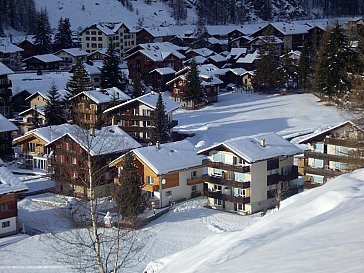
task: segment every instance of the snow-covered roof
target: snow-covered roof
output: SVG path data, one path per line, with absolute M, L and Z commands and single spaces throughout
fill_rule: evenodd
M 224 82 L 217 77 L 212 75 L 200 75 L 201 82 L 201 86 L 212 86 L 224 84 L 222 83 Z
M 23 192 L 28 190 L 28 187 L 20 181 L 18 177 L 17 177 L 6 167 L 0 167 L 0 195 L 4 195 L 6 194 Z
M 257 40 L 262 40 L 264 42 L 276 44 L 283 44 L 283 40 L 273 35 L 270 35 L 266 36 L 259 36 L 248 42 L 248 44 L 252 43 Z
M 241 76 L 247 73 L 247 72 L 248 71 L 243 68 L 230 68 L 229 71 L 230 71 L 234 74 L 238 76 Z
M 151 169 L 152 169 L 155 174 L 159 175 L 163 175 L 172 172 L 186 169 L 194 167 L 201 166 L 204 158 L 196 154 L 196 149 L 194 145 L 187 140 L 175 142 L 161 144 L 159 149 L 154 146 L 149 146 L 136 149 L 133 150 L 133 153 Z
M 63 59 L 53 54 L 44 54 L 42 55 L 37 55 L 24 59 L 24 61 L 31 60 L 29 59 L 35 58 L 41 61 L 41 62 L 48 63 L 55 62 L 59 62 L 63 61 Z
M 174 32 L 168 27 L 159 27 L 161 26 L 157 27 L 144 28 L 141 30 L 144 30 L 151 34 L 154 37 L 172 36 L 174 36 Z
M 107 55 L 107 52 L 108 48 L 101 48 L 88 54 L 88 56 L 90 56 L 94 55 L 98 53 L 102 55 Z
M 13 53 L 25 51 L 23 49 L 9 42 L 5 41 L 2 40 L 0 44 L 0 52 L 5 54 L 9 53 Z
M 127 59 L 139 53 L 141 53 L 149 58 L 154 61 L 162 61 L 168 57 L 168 56 L 173 55 L 177 58 L 180 59 L 185 59 L 185 56 L 178 51 L 185 49 L 181 47 L 169 42 L 157 42 L 155 43 L 150 43 L 140 44 L 133 48 L 128 51 L 132 53 L 124 58 Z M 132 51 L 136 49 L 134 48 L 140 48 L 140 49 L 136 51 Z
M 364 131 L 364 130 L 357 125 L 351 121 L 346 121 L 344 122 L 343 122 L 334 126 L 329 127 L 329 128 L 315 133 L 308 136 L 309 137 L 304 138 L 299 141 L 299 144 L 306 144 L 311 141 L 317 138 L 318 137 L 323 137 L 333 131 L 337 129 L 348 125 L 356 128 L 359 130 Z
M 136 29 L 133 27 L 121 22 L 100 22 L 100 23 L 93 25 L 92 26 L 85 29 L 82 33 L 87 30 L 92 28 L 96 28 L 101 31 L 107 36 L 116 35 L 120 27 L 124 25 L 126 27 L 131 31 L 129 32 L 136 32 Z
M 91 131 L 87 131 L 78 127 L 78 130 L 72 132 L 68 132 L 55 139 L 46 145 L 51 144 L 63 137 L 68 136 L 72 139 L 87 151 L 90 151 L 90 156 L 95 156 L 108 154 L 117 153 L 140 147 L 141 147 L 140 143 L 139 143 L 117 126 L 107 126 L 109 127 L 104 127 L 99 130 L 94 130 L 91 136 Z
M 209 39 L 208 37 L 208 42 L 211 44 L 215 44 L 226 45 L 228 44 L 228 40 L 224 39 L 218 39 L 214 37 L 210 37 Z
M 152 90 L 152 92 L 145 94 L 141 96 L 125 102 L 110 108 L 104 111 L 104 113 L 106 113 L 114 110 L 134 102 L 137 101 L 150 107 L 154 109 L 156 108 L 156 104 L 158 99 L 159 93 L 153 92 Z M 161 92 L 166 112 L 171 112 L 179 108 L 181 105 L 171 99 L 167 93 Z
M 18 127 L 16 126 L 1 114 L 0 115 L 0 133 L 6 132 L 17 131 L 18 129 Z
M 255 52 L 247 54 L 246 56 L 242 57 L 237 60 L 237 63 L 252 63 L 257 59 L 259 58 L 259 54 L 257 49 Z
M 26 100 L 30 100 L 36 96 L 39 95 L 41 96 L 48 101 L 50 100 L 49 96 L 49 90 L 47 91 L 37 91 L 26 98 Z M 59 90 L 58 89 L 59 99 L 61 101 L 66 98 L 69 94 L 69 92 L 67 90 L 63 89 Z
M 208 58 L 216 62 L 222 62 L 226 61 L 226 57 L 225 57 L 221 55 L 216 53 L 216 54 L 209 56 Z
M 14 72 L 4 64 L 1 61 L 0 64 L 0 75 L 6 75 L 13 74 Z
M 85 62 L 83 63 L 86 71 L 90 76 L 93 75 L 101 75 L 101 68 L 103 65 L 103 63 L 101 62 L 92 61 L 92 64 L 88 62 Z
M 241 55 L 245 55 L 247 52 L 247 48 L 231 48 L 231 50 L 229 54 L 227 55 L 227 59 L 234 58 L 234 59 L 238 59 Z
M 24 135 L 14 139 L 13 142 L 15 144 L 21 141 L 29 136 L 33 134 L 38 137 L 45 141 L 47 143 L 49 143 L 61 136 L 69 132 L 78 132 L 82 129 L 76 125 L 65 123 L 66 124 L 48 126 L 39 128 L 26 132 Z
M 131 97 L 116 87 L 112 87 L 112 88 L 103 89 L 99 89 L 87 91 L 84 91 L 76 95 L 69 99 L 71 100 L 76 97 L 80 96 L 82 94 L 88 97 L 97 104 L 109 103 L 114 99 L 112 98 L 116 98 L 120 101 L 123 102 L 131 99 Z
M 196 49 L 189 49 L 186 53 L 194 52 L 195 53 L 201 56 L 206 57 L 210 56 L 210 55 L 214 54 L 214 51 L 211 50 L 207 48 L 198 48 Z
M 26 110 L 21 112 L 17 115 L 22 116 L 23 116 L 34 110 L 38 112 L 40 115 L 45 116 L 45 107 L 44 105 L 42 106 L 38 106 L 35 108 L 30 108 Z
M 204 64 L 202 65 L 198 65 L 197 68 L 199 72 L 200 75 L 214 75 L 216 71 L 218 75 L 219 74 L 218 72 L 220 69 L 216 66 L 213 64 Z
M 191 62 L 193 59 L 197 65 L 198 64 L 199 65 L 204 63 L 207 59 L 206 57 L 199 55 L 196 56 L 191 58 L 185 61 L 184 64 L 188 63 L 192 63 Z
M 79 48 L 69 48 L 67 49 L 62 49 L 56 52 L 55 54 L 57 54 L 63 51 L 64 52 L 65 52 L 74 57 L 78 57 L 87 56 L 89 53 Z
M 293 22 L 289 23 L 285 22 L 274 22 L 269 24 L 271 25 L 283 34 L 286 35 L 303 34 L 307 34 L 310 28 L 311 27 L 305 24 L 301 24 L 297 22 Z
M 262 134 L 253 136 L 243 137 L 234 138 L 215 145 L 209 147 L 198 152 L 198 154 L 204 154 L 207 152 L 212 150 L 217 147 L 222 145 L 232 152 L 239 156 L 249 163 L 252 163 L 265 160 L 282 156 L 291 156 L 303 153 L 303 151 L 295 145 L 278 135 L 274 133 L 270 133 L 266 134 Z M 263 138 L 265 140 L 265 144 L 263 147 L 260 142 Z
M 238 27 L 235 25 L 206 25 L 206 29 L 209 35 L 214 36 L 218 35 L 221 36 L 226 36 L 229 32 L 233 31 Z
M 169 67 L 166 67 L 162 68 L 157 68 L 153 70 L 150 72 L 149 73 L 157 72 L 158 74 L 163 75 L 175 74 L 176 72 L 173 68 Z

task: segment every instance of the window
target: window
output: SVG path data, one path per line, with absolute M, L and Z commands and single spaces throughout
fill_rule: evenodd
M 167 197 L 172 196 L 172 191 L 166 191 L 165 194 Z
M 10 227 L 10 221 L 7 221 L 5 222 L 2 223 L 2 228 Z
M 8 205 L 1 205 L 0 208 L 0 212 L 4 212 L 9 210 L 9 209 Z
M 29 152 L 34 152 L 35 150 L 35 144 L 30 142 L 30 143 L 27 144 L 28 153 Z
M 191 185 L 191 191 L 193 192 L 197 191 L 197 185 L 193 185 L 192 187 Z
M 234 196 L 245 196 L 245 193 L 246 195 L 245 189 L 238 188 L 234 188 L 233 191 L 234 192 Z
M 90 41 L 90 37 L 86 37 L 86 41 Z
M 148 192 L 147 190 L 146 195 L 146 197 L 149 198 L 154 198 L 154 192 Z
M 224 163 L 225 161 L 225 156 L 224 154 L 216 153 L 218 154 L 214 154 L 213 157 L 213 161 L 216 162 L 220 162 Z
M 223 171 L 220 169 L 214 168 L 213 171 L 213 175 L 218 176 L 222 176 Z
M 233 159 L 233 164 L 236 165 L 242 165 L 243 164 L 243 160 L 239 157 L 234 156 Z
M 98 37 L 98 41 L 102 41 L 102 37 Z
M 76 157 L 72 157 L 72 164 L 76 165 L 77 164 L 77 160 Z
M 96 35 L 96 31 L 91 31 L 91 35 Z
M 191 179 L 198 177 L 197 176 L 197 171 L 191 171 Z
M 66 151 L 69 151 L 69 143 L 65 143 L 66 149 Z
M 220 185 L 214 185 L 214 189 L 213 187 L 214 191 L 221 191 L 222 190 L 222 186 Z
M 154 182 L 154 178 L 150 176 L 146 176 L 146 183 L 149 184 L 153 184 Z
M 144 109 L 142 110 L 143 116 L 150 116 L 151 114 L 151 110 L 147 109 Z
M 91 37 L 91 41 L 96 41 L 97 40 L 96 37 Z
M 218 199 L 214 199 L 214 204 L 218 206 L 221 206 L 222 204 L 222 200 Z

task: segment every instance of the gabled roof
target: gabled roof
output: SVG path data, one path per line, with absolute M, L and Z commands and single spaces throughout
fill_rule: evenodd
M 157 68 L 149 72 L 150 73 L 156 72 L 157 73 L 161 75 L 165 75 L 174 74 L 177 72 L 172 68 L 170 67 L 166 67 L 162 68 Z
M 92 61 L 92 64 L 88 62 L 85 62 L 83 63 L 86 71 L 90 76 L 95 75 L 101 75 L 101 69 L 103 65 L 103 63 L 99 61 Z M 72 69 L 71 70 L 72 72 Z
M 150 43 L 140 44 L 130 49 L 125 53 L 128 54 L 128 52 L 132 52 L 132 53 L 124 58 L 126 60 L 133 56 L 134 56 L 140 53 L 144 55 L 150 59 L 154 61 L 162 61 L 168 57 L 168 56 L 173 55 L 177 58 L 180 59 L 185 59 L 186 57 L 178 51 L 184 50 L 184 48 L 173 44 L 174 43 L 166 42 L 157 42 L 155 43 Z
M 16 126 L 1 114 L 0 115 L 0 133 L 6 132 L 17 131 L 18 129 L 18 127 Z
M 13 74 L 14 72 L 4 64 L 1 61 L 0 64 L 0 75 L 6 75 Z
M 231 50 L 229 54 L 228 56 L 227 54 L 227 59 L 234 58 L 234 59 L 238 59 L 241 55 L 245 55 L 247 52 L 247 48 L 231 48 Z
M 32 94 L 26 98 L 26 100 L 30 100 L 34 97 L 38 95 L 42 96 L 42 97 L 48 101 L 50 100 L 49 95 L 49 90 L 47 91 L 38 91 Z M 69 93 L 67 90 L 61 89 L 62 90 L 58 90 L 59 96 L 60 94 L 59 98 L 61 101 L 66 98 Z
M 144 30 L 150 34 L 154 37 L 172 36 L 174 36 L 175 35 L 173 31 L 168 27 L 151 27 L 147 28 L 142 28 L 139 32 L 143 30 Z
M 250 64 L 254 62 L 255 60 L 259 59 L 259 54 L 257 49 L 254 53 L 250 53 L 246 55 L 245 56 L 238 59 L 237 62 L 238 63 L 250 63 Z
M 26 61 L 29 60 L 33 58 L 40 60 L 42 62 L 46 63 L 59 62 L 63 61 L 63 59 L 53 54 L 45 54 L 41 55 L 36 55 L 25 59 L 22 61 Z
M 24 111 L 19 113 L 18 115 L 21 116 L 23 116 L 27 114 L 32 111 L 37 111 L 40 115 L 45 116 L 45 106 L 39 106 L 35 108 L 30 108 Z
M 308 25 L 299 23 L 300 22 L 293 22 L 289 23 L 283 22 L 274 22 L 269 24 L 271 25 L 284 35 L 304 34 L 307 34 L 310 28 Z
M 263 134 L 251 136 L 247 136 L 235 138 L 219 143 L 209 147 L 198 152 L 198 154 L 208 154 L 208 152 L 220 146 L 224 147 L 232 152 L 242 158 L 249 163 L 252 163 L 279 157 L 282 156 L 291 156 L 303 153 L 303 151 L 295 145 L 289 142 L 289 141 L 274 133 L 270 133 L 266 134 Z M 265 146 L 262 146 L 260 142 L 263 138 L 265 141 Z
M 299 141 L 299 144 L 306 144 L 316 139 L 323 139 L 327 135 L 333 131 L 342 127 L 348 126 L 352 126 L 358 130 L 363 131 L 364 133 L 364 129 L 360 127 L 351 121 L 346 121 L 339 124 L 322 131 L 312 134 L 309 136 Z
M 218 62 L 224 62 L 226 61 L 226 57 L 225 57 L 221 55 L 216 53 L 217 54 L 214 54 L 208 57 L 210 59 L 213 61 Z
M 136 149 L 132 150 L 135 155 L 157 175 L 163 175 L 168 173 L 186 169 L 201 166 L 204 157 L 197 155 L 195 146 L 187 140 L 175 142 L 161 144 L 159 149 L 155 146 L 149 146 Z
M 85 151 L 89 151 L 91 156 L 96 156 L 115 153 L 123 152 L 132 149 L 137 148 L 142 146 L 138 142 L 117 126 L 107 126 L 109 127 L 104 127 L 99 130 L 94 130 L 91 136 L 91 131 L 84 130 L 78 127 L 78 129 L 71 132 L 68 132 L 60 136 L 47 144 L 50 145 L 55 142 L 64 137 L 68 136 L 81 146 Z
M 243 68 L 230 68 L 229 71 L 230 71 L 234 74 L 238 76 L 242 76 L 248 72 L 248 71 Z
M 91 56 L 96 54 L 99 53 L 99 54 L 107 56 L 107 52 L 108 48 L 102 48 L 100 49 L 99 49 L 88 54 L 88 56 Z
M 28 188 L 25 184 L 20 181 L 18 177 L 17 177 L 6 167 L 0 167 L 0 195 L 23 192 L 28 190 Z
M 47 143 L 48 143 L 68 132 L 77 132 L 81 129 L 76 125 L 65 123 L 65 124 L 49 126 L 45 127 L 38 128 L 27 132 L 22 136 L 18 137 L 13 140 L 13 144 L 16 144 L 29 137 L 29 136 L 33 135 L 40 138 Z
M 108 103 L 112 101 L 114 97 L 123 102 L 131 99 L 131 97 L 119 89 L 115 87 L 111 87 L 113 88 L 101 89 L 86 91 L 84 91 L 70 98 L 69 100 L 71 100 L 81 95 L 82 94 L 88 97 L 97 104 L 99 104 Z
M 281 39 L 277 37 L 272 35 L 267 35 L 269 36 L 259 36 L 255 38 L 248 42 L 248 44 L 250 44 L 257 40 L 262 40 L 263 42 L 277 44 L 275 45 L 279 44 L 283 44 L 283 40 L 281 40 Z
M 96 28 L 101 31 L 106 35 L 108 36 L 112 35 L 116 35 L 120 27 L 124 26 L 129 29 L 130 32 L 136 32 L 136 29 L 133 27 L 121 22 L 100 22 L 102 23 L 95 24 L 83 30 L 80 34 L 81 34 L 87 30 L 91 29 L 92 28 Z
M 0 52 L 3 53 L 13 53 L 25 51 L 23 49 L 17 46 L 16 45 L 6 41 L 2 40 L 0 43 Z
M 134 102 L 137 101 L 150 107 L 154 109 L 156 108 L 156 105 L 159 94 L 155 92 L 152 91 L 152 92 L 133 99 L 115 106 L 108 109 L 103 112 L 107 113 Z M 166 94 L 162 92 L 162 96 L 166 112 L 171 112 L 179 108 L 180 106 L 178 103 L 170 99 L 170 97 Z
M 69 48 L 65 49 L 62 49 L 56 52 L 55 54 L 57 54 L 61 52 L 65 52 L 74 57 L 78 57 L 87 56 L 89 53 L 79 48 Z
M 186 53 L 194 52 L 199 55 L 205 57 L 207 57 L 215 53 L 215 52 L 207 48 L 199 48 L 195 49 L 189 49 Z
M 210 37 L 209 39 L 208 37 L 208 42 L 213 45 L 213 44 L 226 45 L 228 44 L 228 40 L 226 39 L 218 39 L 214 37 Z

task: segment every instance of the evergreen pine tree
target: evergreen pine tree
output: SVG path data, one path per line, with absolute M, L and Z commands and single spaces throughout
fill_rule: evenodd
M 204 95 L 203 90 L 201 86 L 201 81 L 200 79 L 196 61 L 193 58 L 190 64 L 190 71 L 187 73 L 186 78 L 186 83 L 184 91 L 184 98 L 183 98 L 185 102 L 191 101 L 195 104 L 202 102 L 204 98 Z
M 37 109 L 37 107 L 35 107 L 32 112 L 32 124 L 31 129 L 35 129 L 40 127 L 40 120 L 39 113 Z
M 306 39 L 303 46 L 299 60 L 298 65 L 298 81 L 299 87 L 305 89 L 307 88 L 309 83 L 310 65 L 309 47 L 309 43 L 307 39 Z
M 71 48 L 73 47 L 72 34 L 70 23 L 68 18 L 62 19 L 62 17 L 61 17 L 58 24 L 57 32 L 55 36 L 53 47 L 53 51 L 57 51 L 61 49 Z
M 142 94 L 141 80 L 139 74 L 137 74 L 137 75 L 133 81 L 133 97 L 135 98 L 141 96 Z
M 37 54 L 47 54 L 51 52 L 52 45 L 51 38 L 51 30 L 47 11 L 43 8 L 39 14 L 38 14 L 36 22 L 36 31 L 34 37 L 34 43 L 36 47 L 37 51 Z
M 120 90 L 124 90 L 124 86 L 121 71 L 119 66 L 120 64 L 120 59 L 117 54 L 112 45 L 110 45 L 107 51 L 106 56 L 104 60 L 103 65 L 101 69 L 101 80 L 100 84 L 101 88 L 107 88 L 116 87 L 120 89 Z
M 81 92 L 90 90 L 93 88 L 92 85 L 90 77 L 87 72 L 81 59 L 79 59 L 75 65 L 73 69 L 73 72 L 70 79 L 67 84 L 66 89 L 68 91 L 69 91 L 71 97 L 76 95 L 80 93 Z
M 320 93 L 329 97 L 335 96 L 340 96 L 347 91 L 350 85 L 347 72 L 348 63 L 347 62 L 349 54 L 350 54 L 347 41 L 341 26 L 337 23 L 332 29 L 326 32 L 321 42 L 315 73 L 315 87 Z
M 278 70 L 279 64 L 279 57 L 275 48 L 275 40 L 274 36 L 270 35 L 270 33 L 266 33 L 264 37 L 265 43 L 260 47 L 259 51 L 260 57 L 257 62 L 255 76 L 252 83 L 255 90 L 260 91 L 266 91 L 274 89 L 282 86 L 281 77 Z
M 46 121 L 48 126 L 53 125 L 58 125 L 62 124 L 66 122 L 65 114 L 64 111 L 59 92 L 54 83 L 53 83 L 50 88 L 49 93 L 48 91 L 49 96 L 49 100 L 45 106 L 45 113 Z
M 165 107 L 163 101 L 161 93 L 159 93 L 158 99 L 156 104 L 156 108 L 154 114 L 153 124 L 152 125 L 150 134 L 151 136 L 151 141 L 154 145 L 158 142 L 160 143 L 164 143 L 168 141 L 169 139 L 168 125 L 167 116 L 165 111 Z
M 293 88 L 293 89 L 297 87 L 297 66 L 294 62 L 290 56 L 288 51 L 287 50 L 283 57 L 281 69 L 281 77 L 283 86 L 290 89 Z
M 117 187 L 117 189 L 114 195 L 116 203 L 121 214 L 123 218 L 129 220 L 135 218 L 136 216 L 144 211 L 145 200 L 142 194 L 142 180 L 140 176 L 137 171 L 136 163 L 134 158 L 132 152 L 129 152 L 124 155 L 124 158 L 119 178 L 120 183 Z

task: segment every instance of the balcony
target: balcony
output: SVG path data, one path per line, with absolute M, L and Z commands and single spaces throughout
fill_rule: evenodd
M 278 183 L 280 180 L 280 175 L 278 174 L 271 174 L 273 175 L 268 175 L 267 178 L 267 186 L 278 184 Z
M 320 168 L 314 168 L 310 166 L 305 166 L 304 171 L 305 169 L 305 174 L 322 175 L 320 176 L 331 177 L 335 177 L 340 175 L 344 173 L 343 172 L 335 170 Z
M 250 181 L 248 182 L 241 182 L 233 180 L 229 180 L 222 177 L 216 176 L 203 175 L 202 178 L 204 182 L 207 182 L 215 184 L 222 185 L 230 187 L 246 189 L 246 188 L 250 188 Z
M 228 171 L 238 172 L 241 173 L 245 173 L 250 172 L 250 166 L 243 166 L 231 165 L 220 162 L 213 162 L 208 159 L 206 159 L 202 161 L 203 166 L 206 167 L 216 168 Z
M 148 116 L 138 115 L 132 115 L 122 114 L 124 115 L 120 115 L 120 119 L 123 120 L 127 120 L 144 121 L 148 121 L 153 120 L 154 116 L 152 115 Z
M 235 196 L 223 194 L 222 195 L 221 191 L 215 191 L 205 190 L 204 193 L 206 197 L 217 199 L 234 203 L 246 204 L 250 203 L 250 197 Z
M 364 146 L 364 144 L 354 139 L 344 138 L 335 138 L 329 137 L 331 138 L 325 138 L 324 141 L 325 144 L 337 145 L 338 146 L 354 148 L 363 148 Z
M 97 111 L 98 110 L 92 109 L 79 109 L 79 113 L 82 114 L 91 114 L 96 115 Z
M 290 173 L 286 174 L 284 174 L 280 175 L 280 180 L 283 181 L 288 181 L 293 180 L 298 178 L 298 167 L 296 166 L 292 166 L 292 169 Z
M 305 157 L 313 158 L 318 159 L 326 160 L 335 162 L 348 163 L 359 165 L 364 165 L 364 158 L 360 157 L 353 156 L 347 155 L 349 156 L 343 155 L 336 155 L 323 153 L 311 151 L 306 151 L 305 153 Z
M 123 126 L 120 128 L 126 132 L 149 132 L 151 127 L 147 127 L 131 126 Z
M 157 191 L 159 191 L 159 185 L 147 184 L 146 183 L 143 187 L 143 190 L 146 191 L 152 192 Z
M 190 186 L 202 183 L 203 181 L 204 183 L 204 181 L 203 177 L 199 177 L 195 178 L 187 179 L 187 185 L 191 185 Z

